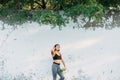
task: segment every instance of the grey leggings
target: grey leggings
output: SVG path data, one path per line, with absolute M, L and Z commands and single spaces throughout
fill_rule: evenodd
M 52 66 L 52 70 L 53 80 L 56 80 L 57 76 L 57 73 L 60 77 L 60 80 L 64 80 L 64 77 L 61 71 L 60 70 L 60 65 L 53 63 Z

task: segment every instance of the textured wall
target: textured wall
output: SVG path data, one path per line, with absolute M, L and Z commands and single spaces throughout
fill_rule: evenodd
M 18 27 L 17 29 L 13 30 L 12 26 L 11 26 L 4 24 L 4 27 L 8 28 L 0 31 L 0 80 L 48 80 L 52 80 L 51 68 L 52 62 L 52 58 L 50 52 L 50 51 L 54 44 L 58 43 L 61 44 L 61 51 L 62 53 L 67 66 L 67 70 L 64 73 L 66 80 L 116 80 L 120 80 L 120 68 L 119 70 L 120 64 L 120 47 L 119 43 L 120 39 L 119 34 L 120 34 L 120 30 L 118 27 L 114 28 L 111 30 L 107 30 L 104 28 L 98 28 L 94 31 L 90 28 L 86 30 L 84 29 L 72 29 L 75 24 L 71 22 L 71 23 L 66 26 L 70 26 L 68 27 L 64 27 L 63 30 L 59 31 L 58 28 L 53 29 L 49 29 L 51 25 L 39 25 L 36 23 L 26 23 Z M 0 27 L 3 27 L 2 22 L 0 22 Z M 63 67 L 63 65 L 60 66 Z

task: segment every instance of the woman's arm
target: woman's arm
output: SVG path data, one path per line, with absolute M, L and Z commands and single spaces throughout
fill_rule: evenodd
M 61 60 L 63 64 L 65 69 L 66 69 L 66 66 L 63 58 L 61 54 L 62 59 L 63 60 Z
M 55 51 L 54 47 L 51 51 L 52 56 L 54 56 L 54 51 Z

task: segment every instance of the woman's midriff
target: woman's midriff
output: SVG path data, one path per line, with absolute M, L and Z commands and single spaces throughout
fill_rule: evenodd
M 54 60 L 54 62 L 60 64 L 61 60 Z

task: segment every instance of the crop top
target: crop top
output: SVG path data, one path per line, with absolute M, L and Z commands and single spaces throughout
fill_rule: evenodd
M 60 60 L 61 58 L 61 54 L 60 56 L 56 54 L 53 56 L 53 60 Z

